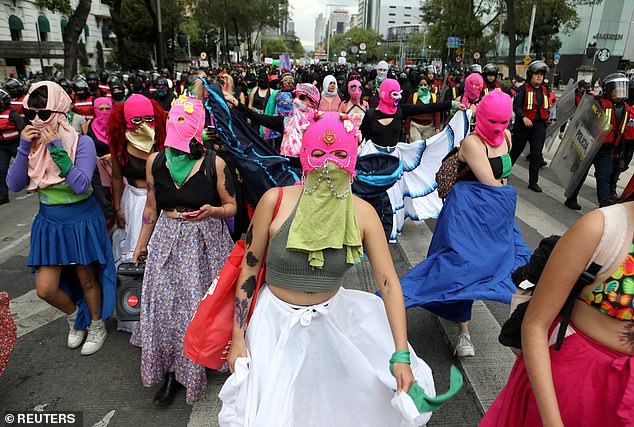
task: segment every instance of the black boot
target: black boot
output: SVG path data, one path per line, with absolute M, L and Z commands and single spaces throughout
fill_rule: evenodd
M 564 205 L 570 209 L 575 210 L 581 210 L 581 207 L 577 201 L 576 198 L 568 198 L 564 203 Z
M 174 372 L 166 372 L 164 382 L 162 386 L 155 396 L 153 402 L 156 406 L 161 407 L 165 407 L 170 405 L 173 401 L 177 390 L 182 386 L 176 381 Z

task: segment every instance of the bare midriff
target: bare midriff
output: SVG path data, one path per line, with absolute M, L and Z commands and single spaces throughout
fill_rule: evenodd
M 292 290 L 287 289 L 270 284 L 267 284 L 272 293 L 278 298 L 290 304 L 305 306 L 315 305 L 320 304 L 330 299 L 336 295 L 339 289 L 328 292 L 320 293 L 310 293 Z

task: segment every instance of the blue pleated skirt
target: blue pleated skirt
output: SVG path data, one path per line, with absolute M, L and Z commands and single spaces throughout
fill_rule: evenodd
M 60 286 L 78 306 L 79 310 L 75 325 L 75 329 L 83 329 L 91 323 L 90 313 L 74 269 L 73 265 L 91 265 L 98 270 L 98 278 L 102 293 L 102 319 L 107 320 L 114 311 L 116 292 L 116 271 L 109 237 L 103 212 L 94 195 L 83 201 L 66 205 L 50 205 L 40 204 L 40 209 L 34 220 L 31 231 L 28 265 L 34 269 L 41 266 L 67 266 L 62 271 Z
M 495 187 L 468 181 L 459 181 L 450 192 L 439 216 L 426 259 L 411 269 L 401 280 L 406 307 L 421 306 L 448 320 L 462 322 L 470 320 L 472 304 L 474 300 L 486 300 L 510 303 L 515 287 L 510 276 L 513 271 L 529 261 L 531 250 L 526 245 L 514 218 L 516 203 L 516 192 L 512 186 Z

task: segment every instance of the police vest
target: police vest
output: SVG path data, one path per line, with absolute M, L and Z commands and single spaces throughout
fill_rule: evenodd
M 485 84 L 483 89 L 482 92 L 483 96 L 491 92 L 491 89 Z M 502 90 L 502 87 L 500 83 L 496 80 L 495 83 L 495 88 L 492 90 L 500 89 L 498 90 Z
M 6 109 L 0 113 L 0 141 L 10 141 L 18 139 L 19 133 L 15 123 L 9 119 L 10 115 L 11 109 Z
M 110 97 L 111 95 L 111 91 L 109 86 L 108 85 L 100 84 L 98 86 L 98 91 L 97 91 L 100 97 Z
M 459 95 L 458 91 L 458 87 L 456 83 L 452 82 L 449 82 L 451 95 L 451 99 L 452 101 L 456 99 Z
M 77 99 L 75 102 L 74 110 L 78 115 L 83 116 L 86 120 L 90 120 L 94 118 L 94 108 L 93 103 L 94 99 L 91 95 L 87 99 L 81 100 Z
M 629 105 L 624 102 L 624 109 L 622 117 L 619 123 L 616 122 L 616 116 L 614 112 L 614 106 L 611 100 L 601 97 L 595 97 L 600 103 L 611 125 L 611 129 L 603 143 L 606 144 L 611 144 L 618 145 L 624 135 L 626 128 L 631 116 L 631 111 Z
M 550 96 L 549 92 L 545 86 L 541 84 L 540 89 L 536 89 L 528 83 L 525 83 L 526 93 L 522 109 L 524 116 L 532 121 L 536 119 L 538 105 L 537 100 L 537 96 L 542 96 L 542 104 L 539 110 L 539 117 L 544 120 L 547 120 L 550 116 L 549 112 L 550 104 Z
M 15 111 L 22 117 L 24 117 L 23 108 L 23 104 L 24 96 L 21 96 L 23 97 L 12 99 L 11 102 L 11 108 Z

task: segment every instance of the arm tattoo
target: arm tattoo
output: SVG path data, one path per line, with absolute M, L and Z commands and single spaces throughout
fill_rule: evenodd
M 259 260 L 258 259 L 251 251 L 249 251 L 246 256 L 246 260 L 247 264 L 249 267 L 253 267 L 256 266 Z
M 227 192 L 231 197 L 235 197 L 235 191 L 233 183 L 233 177 L 228 167 L 228 166 L 225 165 L 224 172 L 225 177 L 224 182 L 225 189 Z
M 627 322 L 626 326 L 625 324 L 624 330 L 621 333 L 621 341 L 625 343 L 627 346 L 628 344 L 631 349 L 634 349 L 634 322 Z
M 154 186 L 149 182 L 148 181 L 146 185 L 147 189 L 148 194 L 149 193 L 153 191 L 154 191 Z
M 247 294 L 247 298 L 252 298 L 256 287 L 256 279 L 255 275 L 250 275 L 244 282 L 241 286 L 241 289 Z
M 240 329 L 245 329 L 247 324 L 248 310 L 248 302 L 246 299 L 242 299 L 242 300 L 235 296 L 234 308 L 235 316 L 235 322 Z
M 251 246 L 253 235 L 252 231 L 253 225 L 251 224 L 248 228 L 246 235 L 246 248 L 248 248 Z
M 147 225 L 151 225 L 155 223 L 156 222 L 153 218 L 153 215 L 148 213 L 149 214 L 143 214 L 143 223 Z

